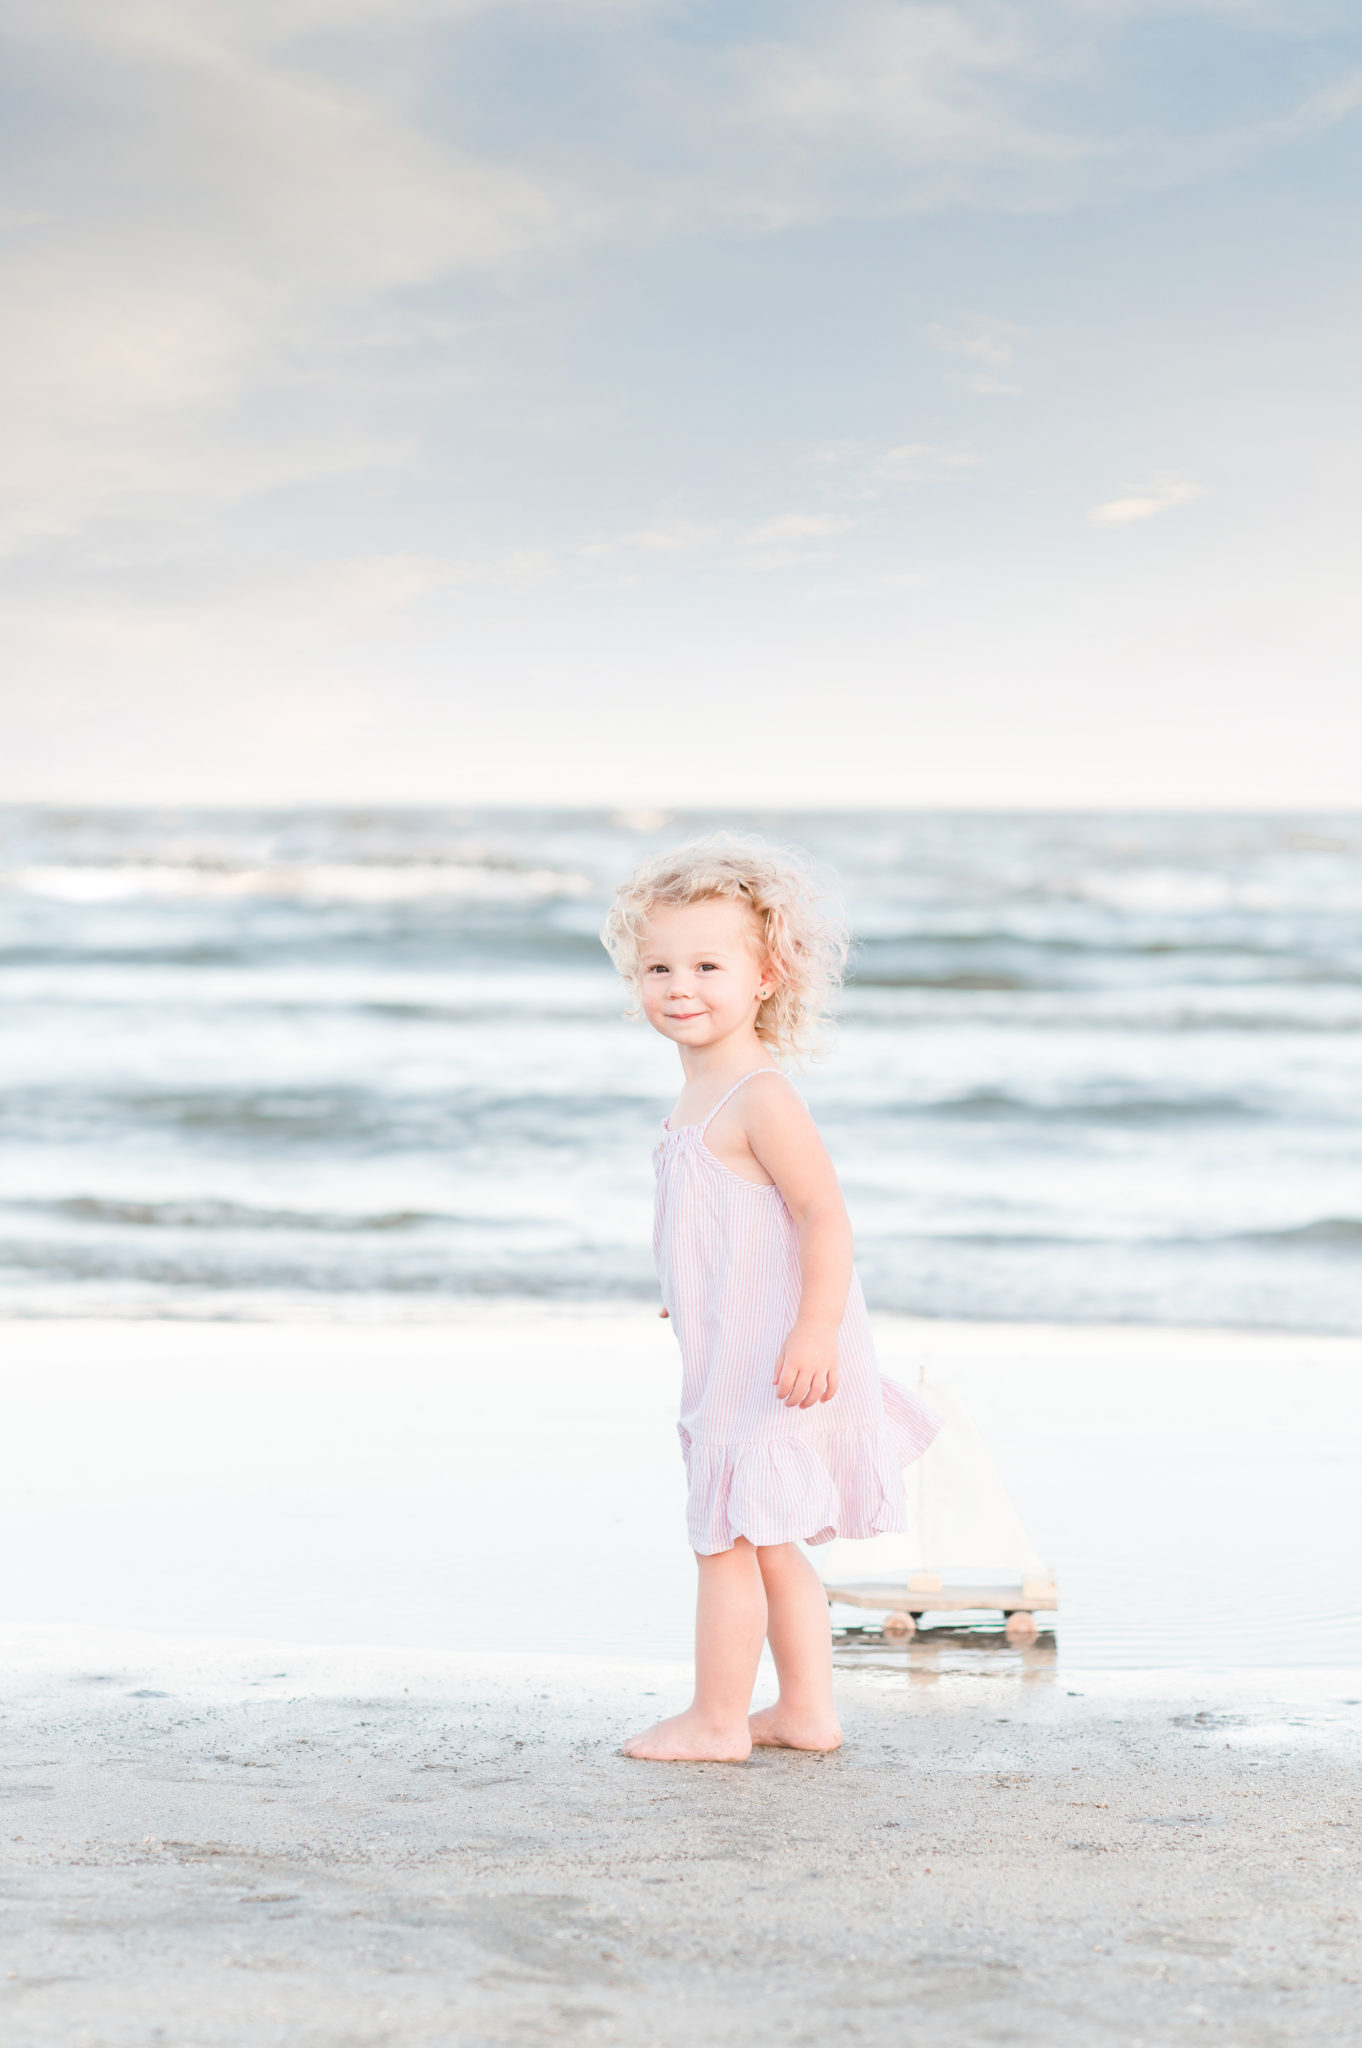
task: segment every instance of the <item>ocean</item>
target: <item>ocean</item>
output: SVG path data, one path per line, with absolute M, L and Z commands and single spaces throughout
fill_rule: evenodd
M 625 997 L 596 937 L 611 884 L 644 854 L 722 825 L 801 848 L 838 879 L 856 940 L 832 1055 L 799 1077 L 842 1175 L 870 1306 L 932 1318 L 1207 1325 L 1336 1333 L 1362 1330 L 1362 818 L 1310 816 L 610 813 L 471 810 L 9 810 L 0 818 L 0 1312 L 11 1316 L 434 1320 L 469 1297 L 650 1300 L 651 1144 L 678 1085 L 673 1050 L 621 1013 Z

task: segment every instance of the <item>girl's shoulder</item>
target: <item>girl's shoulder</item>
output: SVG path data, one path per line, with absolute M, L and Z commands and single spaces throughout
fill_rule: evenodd
M 743 1122 L 774 1122 L 796 1117 L 803 1121 L 811 1118 L 807 1103 L 789 1075 L 775 1066 L 758 1070 L 737 1086 L 726 1100 L 725 1107 L 738 1111 Z M 768 1085 L 768 1076 L 783 1084 L 776 1088 Z
M 754 1110 L 759 1115 L 775 1111 L 803 1108 L 803 1099 L 781 1067 L 771 1066 L 754 1069 L 733 1079 L 711 1101 L 696 1103 L 686 1101 L 690 1091 L 684 1088 L 666 1119 L 667 1128 L 705 1128 L 723 1113 L 726 1121 L 742 1124 Z M 779 1089 L 755 1086 L 769 1076 L 773 1076 L 787 1085 Z

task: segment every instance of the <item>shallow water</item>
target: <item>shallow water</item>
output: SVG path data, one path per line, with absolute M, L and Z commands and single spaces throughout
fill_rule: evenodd
M 0 1364 L 6 1430 L 0 1440 L 0 1621 L 320 1643 L 687 1658 L 695 1571 L 685 1544 L 682 1469 L 675 1436 L 676 1355 L 667 1327 L 643 1311 L 529 1311 L 508 1306 L 477 1311 L 445 1326 L 351 1327 L 32 1323 L 7 1329 Z M 963 1398 L 991 1446 L 1034 1542 L 1060 1579 L 1054 1638 L 1022 1654 L 992 1635 L 925 1629 L 910 1651 L 846 1647 L 843 1663 L 888 1674 L 1002 1670 L 1049 1679 L 1091 1669 L 1362 1666 L 1355 1503 L 1362 1494 L 1362 1349 L 1355 1341 L 1164 1331 L 913 1324 L 889 1320 L 876 1331 L 885 1368 L 907 1382 L 922 1363 Z M 842 1623 L 874 1619 L 859 1610 L 837 1610 Z
M 844 1177 L 871 1305 L 934 1315 L 1362 1329 L 1362 822 L 1355 818 L 793 816 L 766 820 L 533 813 L 8 813 L 0 817 L 0 1308 L 29 1315 L 436 1316 L 467 1295 L 648 1298 L 649 1148 L 676 1081 L 671 1048 L 620 1019 L 620 990 L 595 938 L 609 883 L 645 852 L 716 823 L 757 823 L 840 872 L 858 942 L 834 1059 L 805 1082 Z

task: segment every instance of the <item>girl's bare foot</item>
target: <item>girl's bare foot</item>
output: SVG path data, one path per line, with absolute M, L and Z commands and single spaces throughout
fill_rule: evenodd
M 663 1761 L 690 1761 L 745 1762 L 750 1754 L 751 1742 L 745 1721 L 729 1727 L 721 1727 L 703 1719 L 691 1710 L 665 1720 L 631 1739 L 624 1745 L 623 1755 L 637 1759 Z
M 841 1746 L 844 1737 L 835 1717 L 819 1715 L 800 1716 L 778 1703 L 753 1714 L 748 1721 L 753 1746 L 771 1746 L 830 1753 Z

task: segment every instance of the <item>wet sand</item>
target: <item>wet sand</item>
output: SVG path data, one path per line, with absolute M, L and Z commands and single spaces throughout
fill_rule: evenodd
M 379 2044 L 648 2044 L 1021 2043 L 1223 2044 L 1223 2048 L 1356 2040 L 1362 1964 L 1358 1917 L 1362 1679 L 1343 1672 L 1217 1675 L 1061 1671 L 1043 1657 L 996 1674 L 872 1652 L 838 1677 L 849 1745 L 830 1759 L 763 1753 L 743 1767 L 639 1765 L 616 1754 L 627 1731 L 671 1705 L 685 1680 L 675 1663 L 353 1650 L 35 1629 L 6 1634 L 1 1792 L 4 1857 L 0 2038 L 7 2048 L 379 2048 Z

